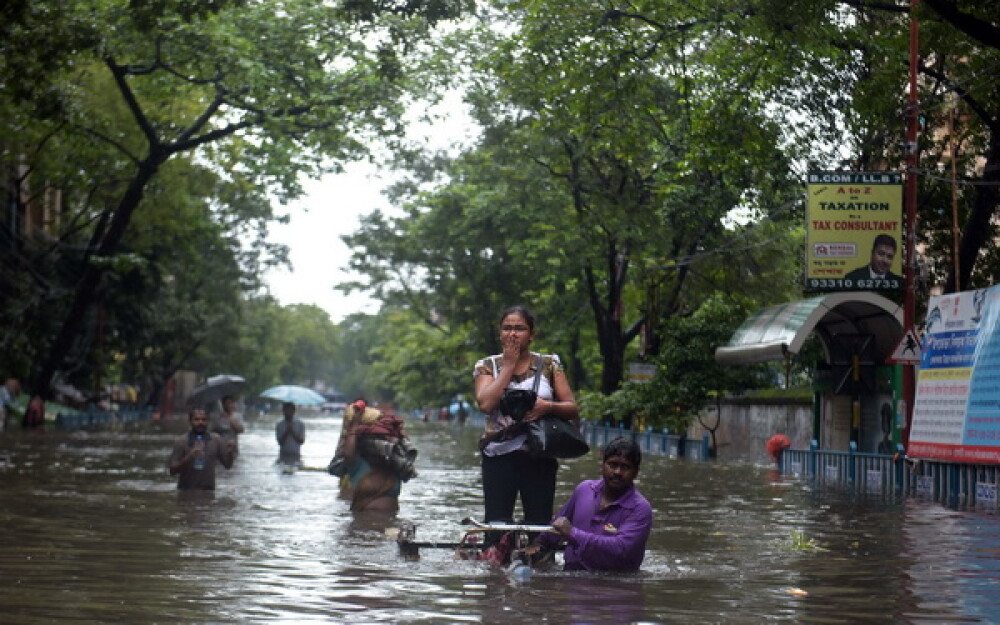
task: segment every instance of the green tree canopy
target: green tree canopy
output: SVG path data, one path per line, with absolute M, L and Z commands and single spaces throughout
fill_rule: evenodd
M 33 156 L 57 145 L 48 138 L 66 135 L 88 144 L 88 160 L 75 163 L 105 194 L 106 202 L 91 204 L 86 196 L 72 198 L 89 211 L 93 223 L 80 276 L 57 333 L 36 372 L 34 388 L 43 391 L 79 339 L 83 320 L 93 305 L 111 259 L 118 254 L 135 215 L 164 164 L 182 154 L 196 155 L 219 171 L 287 198 L 299 193 L 299 174 L 325 171 L 366 153 L 370 141 L 398 134 L 406 99 L 433 86 L 433 65 L 423 63 L 434 47 L 417 45 L 436 21 L 456 16 L 462 5 L 448 2 L 326 4 L 303 0 L 288 2 L 79 2 L 40 2 L 11 9 L 16 22 L 6 29 L 0 75 L 4 105 L 16 109 L 26 122 L 39 125 L 38 143 L 16 146 L 16 154 Z M 49 173 L 39 167 L 33 179 L 45 181 Z

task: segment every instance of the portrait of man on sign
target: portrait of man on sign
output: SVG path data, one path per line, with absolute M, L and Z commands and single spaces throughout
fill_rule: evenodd
M 887 234 L 880 234 L 874 238 L 869 263 L 846 274 L 845 279 L 853 281 L 855 286 L 877 288 L 882 287 L 895 289 L 902 277 L 891 272 L 891 267 L 898 248 L 895 238 Z

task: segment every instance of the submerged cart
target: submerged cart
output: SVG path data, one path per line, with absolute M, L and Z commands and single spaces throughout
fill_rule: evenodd
M 521 561 L 528 564 L 528 557 L 522 552 L 529 544 L 530 536 L 541 533 L 555 533 L 555 529 L 549 525 L 534 525 L 510 523 L 484 523 L 467 517 L 460 522 L 463 527 L 461 539 L 456 542 L 420 541 L 416 539 L 416 525 L 408 522 L 397 528 L 393 528 L 401 557 L 410 560 L 419 560 L 420 550 L 429 548 L 454 550 L 455 559 L 492 561 L 498 564 L 505 564 L 511 561 Z M 500 540 L 486 542 L 486 532 L 498 532 L 501 536 Z

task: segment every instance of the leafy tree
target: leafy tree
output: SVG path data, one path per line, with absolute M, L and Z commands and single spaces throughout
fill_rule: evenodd
M 824 138 L 840 148 L 840 166 L 853 170 L 907 168 L 906 126 L 911 114 L 907 91 L 911 23 L 918 23 L 918 109 L 911 113 L 919 114 L 917 214 L 916 234 L 930 282 L 922 284 L 924 293 L 933 282 L 943 284 L 946 292 L 990 284 L 1000 261 L 991 243 L 997 234 L 994 216 L 1000 201 L 1000 129 L 996 95 L 1000 80 L 997 75 L 1000 34 L 995 3 L 979 0 L 958 3 L 951 0 L 922 0 L 913 12 L 910 5 L 850 0 L 797 4 L 767 0 L 760 2 L 753 14 L 771 16 L 757 22 L 765 39 L 785 38 L 791 48 L 825 63 L 804 74 L 829 85 L 789 91 L 788 97 L 806 119 L 827 119 Z M 954 196 L 950 172 L 954 160 L 955 170 Z M 955 229 L 962 231 L 956 245 Z
M 993 241 L 998 234 L 995 216 L 1000 205 L 1000 81 L 996 71 L 1000 58 L 1000 21 L 993 3 L 981 1 L 958 3 L 941 0 L 928 0 L 918 15 L 920 22 L 921 113 L 924 124 L 921 134 L 921 199 L 918 205 L 926 234 L 921 238 L 930 244 L 927 256 L 931 261 L 931 270 L 948 292 L 992 284 L 1000 263 Z M 951 234 L 953 230 L 951 184 L 941 173 L 951 167 L 953 158 L 956 162 L 956 204 L 961 232 L 957 253 L 958 273 L 950 271 L 955 265 Z M 939 257 L 953 262 L 932 262 Z
M 334 6 L 310 1 L 189 3 L 168 1 L 138 3 L 46 2 L 18 6 L 17 27 L 6 30 L 0 76 L 6 103 L 23 103 L 25 112 L 49 125 L 51 135 L 66 133 L 90 142 L 103 167 L 92 161 L 77 165 L 108 188 L 109 203 L 89 207 L 93 225 L 79 279 L 56 336 L 37 370 L 33 388 L 45 392 L 55 370 L 63 365 L 99 292 L 108 262 L 119 254 L 133 218 L 164 165 L 181 154 L 195 154 L 218 169 L 290 197 L 299 192 L 298 174 L 318 172 L 344 160 L 364 153 L 364 141 L 398 132 L 403 98 L 432 84 L 418 59 L 428 49 L 414 44 L 427 37 L 429 23 L 456 16 L 462 4 L 443 1 L 406 3 L 355 2 Z M 101 106 L 110 95 L 118 99 L 127 116 L 114 115 L 116 107 Z
M 398 386 L 391 381 L 387 384 L 372 373 L 376 362 L 375 350 L 383 344 L 384 331 L 388 323 L 386 317 L 388 313 L 386 308 L 377 315 L 354 314 L 349 316 L 338 324 L 340 339 L 334 354 L 332 379 L 335 386 L 349 398 L 363 397 L 370 401 L 396 401 L 395 393 L 399 391 Z
M 281 370 L 290 357 L 290 348 L 288 340 L 288 313 L 270 296 L 248 297 L 243 301 L 235 340 L 224 336 L 216 349 L 202 349 L 203 358 L 193 364 L 192 369 L 203 371 L 232 372 L 243 376 L 247 381 L 247 388 L 257 392 L 283 382 Z
M 468 332 L 475 318 L 489 319 L 482 302 L 509 298 L 511 280 L 527 279 L 538 299 L 560 299 L 553 311 L 576 330 L 581 302 L 592 308 L 595 324 L 583 332 L 583 346 L 566 337 L 576 359 L 591 362 L 591 340 L 601 348 L 602 389 L 616 388 L 626 358 L 637 355 L 628 343 L 645 327 L 645 355 L 670 362 L 656 383 L 595 400 L 583 392 L 584 404 L 608 404 L 627 411 L 649 405 L 649 415 L 682 427 L 715 386 L 736 387 L 714 370 L 713 353 L 749 309 L 795 296 L 800 289 L 802 175 L 811 168 L 879 169 L 901 164 L 908 27 L 907 7 L 874 3 L 758 0 L 737 5 L 716 2 L 592 5 L 528 2 L 503 3 L 503 24 L 469 46 L 479 55 L 470 100 L 483 129 L 483 142 L 443 169 L 439 160 L 420 161 L 414 168 L 427 175 L 407 187 L 409 212 L 394 221 L 377 216 L 353 242 L 357 245 L 356 270 L 371 269 L 372 286 L 401 305 L 411 305 L 450 342 L 453 332 Z M 940 0 L 928 3 L 919 15 L 928 53 L 920 68 L 934 92 L 963 91 L 967 131 L 960 144 L 965 182 L 979 182 L 959 202 L 990 198 L 993 167 L 975 168 L 991 139 L 989 104 L 975 99 L 996 85 L 988 2 L 953 4 Z M 949 232 L 943 198 L 926 178 L 922 219 L 934 220 L 926 239 L 940 250 Z M 931 114 L 921 143 L 926 171 L 939 170 L 947 147 L 942 115 Z M 966 202 L 979 236 L 990 237 L 983 213 Z M 979 248 L 980 275 L 989 275 L 992 251 Z M 702 340 L 710 319 L 718 321 L 719 335 Z M 531 219 L 531 228 L 515 230 L 520 219 Z
M 288 346 L 288 357 L 281 370 L 282 380 L 311 387 L 318 382 L 329 380 L 333 370 L 332 361 L 336 352 L 338 334 L 327 313 L 318 307 L 311 305 L 294 305 L 286 309 L 287 316 L 285 330 Z
M 620 389 L 609 395 L 584 394 L 581 400 L 581 413 L 590 420 L 669 430 L 673 432 L 683 432 L 714 396 L 771 385 L 772 371 L 765 365 L 742 367 L 724 366 L 715 362 L 714 353 L 716 347 L 726 342 L 752 308 L 747 307 L 748 302 L 740 302 L 720 292 L 707 299 L 692 315 L 670 317 L 664 320 L 660 331 L 663 343 L 660 353 L 651 361 L 657 368 L 654 376 L 648 383 L 627 383 Z
M 767 119 L 759 102 L 737 81 L 714 89 L 694 84 L 704 67 L 685 75 L 668 42 L 685 51 L 682 37 L 623 15 L 605 15 L 603 7 L 529 2 L 514 4 L 517 29 L 484 34 L 483 55 L 470 97 L 475 117 L 484 125 L 481 143 L 452 162 L 435 157 L 408 162 L 415 179 L 398 187 L 396 197 L 406 199 L 406 213 L 394 218 L 373 214 L 347 243 L 356 250 L 351 267 L 369 280 L 345 288 L 370 288 L 378 297 L 413 309 L 448 342 L 457 333 L 469 334 L 480 349 L 466 351 L 467 360 L 486 349 L 495 352 L 495 311 L 511 301 L 538 302 L 556 340 L 551 346 L 565 356 L 574 380 L 585 383 L 599 347 L 600 388 L 610 393 L 622 380 L 628 344 L 645 328 L 647 353 L 656 353 L 658 319 L 688 314 L 713 290 L 747 285 L 747 269 L 763 266 L 795 253 L 787 238 L 787 221 L 800 219 L 801 201 L 779 145 L 778 126 Z M 735 210 L 776 223 L 771 238 L 748 243 L 745 233 L 726 225 L 725 218 Z M 797 285 L 794 278 L 752 280 L 753 289 L 779 297 Z M 580 311 L 590 310 L 595 323 L 585 324 Z
M 766 113 L 759 93 L 772 87 L 770 75 L 736 75 L 746 67 L 728 63 L 721 52 L 729 47 L 727 33 L 718 36 L 717 29 L 739 26 L 726 13 L 719 17 L 712 9 L 672 3 L 653 14 L 635 15 L 598 5 L 525 2 L 515 4 L 518 29 L 484 62 L 483 93 L 475 98 L 493 111 L 478 116 L 519 126 L 511 151 L 520 149 L 525 165 L 541 168 L 567 196 L 561 214 L 536 210 L 536 222 L 552 224 L 575 250 L 603 361 L 600 387 L 606 394 L 616 389 L 623 378 L 626 347 L 645 326 L 650 349 L 655 352 L 657 320 L 676 314 L 685 314 L 717 286 L 693 267 L 698 259 L 730 246 L 732 235 L 723 220 L 735 210 L 767 212 L 769 203 L 788 199 L 793 184 L 787 159 L 779 148 L 780 129 Z M 773 215 L 783 220 L 795 215 L 794 210 Z M 633 302 L 631 319 L 623 304 Z
M 770 385 L 769 370 L 764 366 L 737 367 L 721 365 L 714 360 L 714 348 L 725 343 L 752 310 L 720 293 L 705 302 L 694 314 L 684 317 L 674 317 L 666 321 L 663 330 L 664 339 L 667 346 L 655 360 L 659 372 L 651 383 L 641 386 L 639 394 L 644 400 L 653 425 L 663 425 L 677 432 L 685 429 L 692 418 L 702 409 L 713 394 L 732 393 Z
M 212 373 L 234 371 L 220 367 L 220 355 L 230 352 L 229 345 L 238 342 L 245 294 L 261 288 L 257 277 L 268 266 L 284 258 L 285 248 L 268 245 L 260 239 L 266 231 L 262 222 L 255 229 L 248 226 L 271 215 L 266 199 L 240 189 L 236 181 L 224 179 L 207 169 L 177 159 L 167 164 L 149 191 L 149 200 L 139 212 L 142 228 L 131 229 L 123 243 L 123 252 L 129 252 L 137 261 L 121 269 L 111 268 L 106 275 L 100 307 L 108 333 L 117 339 L 113 347 L 118 353 L 126 355 L 126 378 L 154 388 L 180 367 L 203 366 Z M 257 240 L 245 251 L 243 238 L 256 231 Z
M 525 303 L 539 315 L 545 349 L 563 353 L 570 364 L 576 350 L 568 348 L 577 335 L 581 295 L 572 252 L 557 229 L 539 221 L 540 206 L 558 203 L 560 196 L 536 170 L 524 167 L 496 137 L 454 160 L 435 159 L 436 173 L 450 182 L 437 189 L 425 190 L 421 169 L 427 162 L 418 162 L 411 178 L 398 183 L 392 196 L 403 205 L 403 213 L 395 218 L 375 213 L 363 220 L 361 229 L 344 240 L 354 250 L 350 267 L 366 281 L 341 285 L 347 291 L 366 287 L 393 309 L 406 309 L 411 314 L 393 326 L 394 340 L 379 354 L 390 360 L 398 350 L 401 364 L 408 356 L 408 346 L 421 346 L 433 340 L 447 346 L 447 353 L 428 354 L 419 364 L 440 387 L 428 395 L 436 397 L 469 392 L 471 382 L 468 376 L 476 359 L 500 351 L 496 329 L 500 310 L 514 303 Z M 497 127 L 491 132 L 499 137 L 505 132 Z M 578 366 L 576 380 L 584 378 Z

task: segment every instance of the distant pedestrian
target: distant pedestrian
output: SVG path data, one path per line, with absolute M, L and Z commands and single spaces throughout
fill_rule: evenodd
M 233 442 L 234 454 L 238 455 L 238 435 L 245 431 L 245 426 L 242 414 L 236 411 L 236 401 L 234 397 L 230 395 L 226 395 L 221 399 L 222 409 L 221 413 L 212 420 L 211 427 L 211 431 L 217 433 L 225 440 Z
M 276 424 L 276 438 L 279 445 L 279 454 L 278 463 L 288 466 L 301 466 L 301 447 L 305 440 L 305 424 L 299 419 L 295 417 L 296 407 L 294 403 L 284 401 L 282 405 L 283 419 Z
M 45 405 L 41 395 L 37 394 L 33 394 L 24 412 L 22 425 L 26 429 L 40 428 L 44 425 L 45 413 Z
M 778 433 L 772 436 L 766 443 L 766 450 L 776 464 L 780 469 L 782 455 L 785 450 L 791 447 L 791 441 L 786 435 Z
M 217 433 L 208 432 L 208 417 L 203 409 L 192 409 L 189 414 L 190 431 L 176 439 L 168 464 L 170 474 L 178 476 L 177 488 L 181 490 L 214 490 L 216 485 L 215 474 L 215 466 L 217 462 L 221 464 L 227 469 L 232 468 L 234 457 L 233 443 L 224 441 Z
M 11 409 L 20 391 L 20 386 L 18 380 L 13 377 L 8 377 L 0 387 L 0 431 L 6 429 L 7 422 L 11 416 Z

